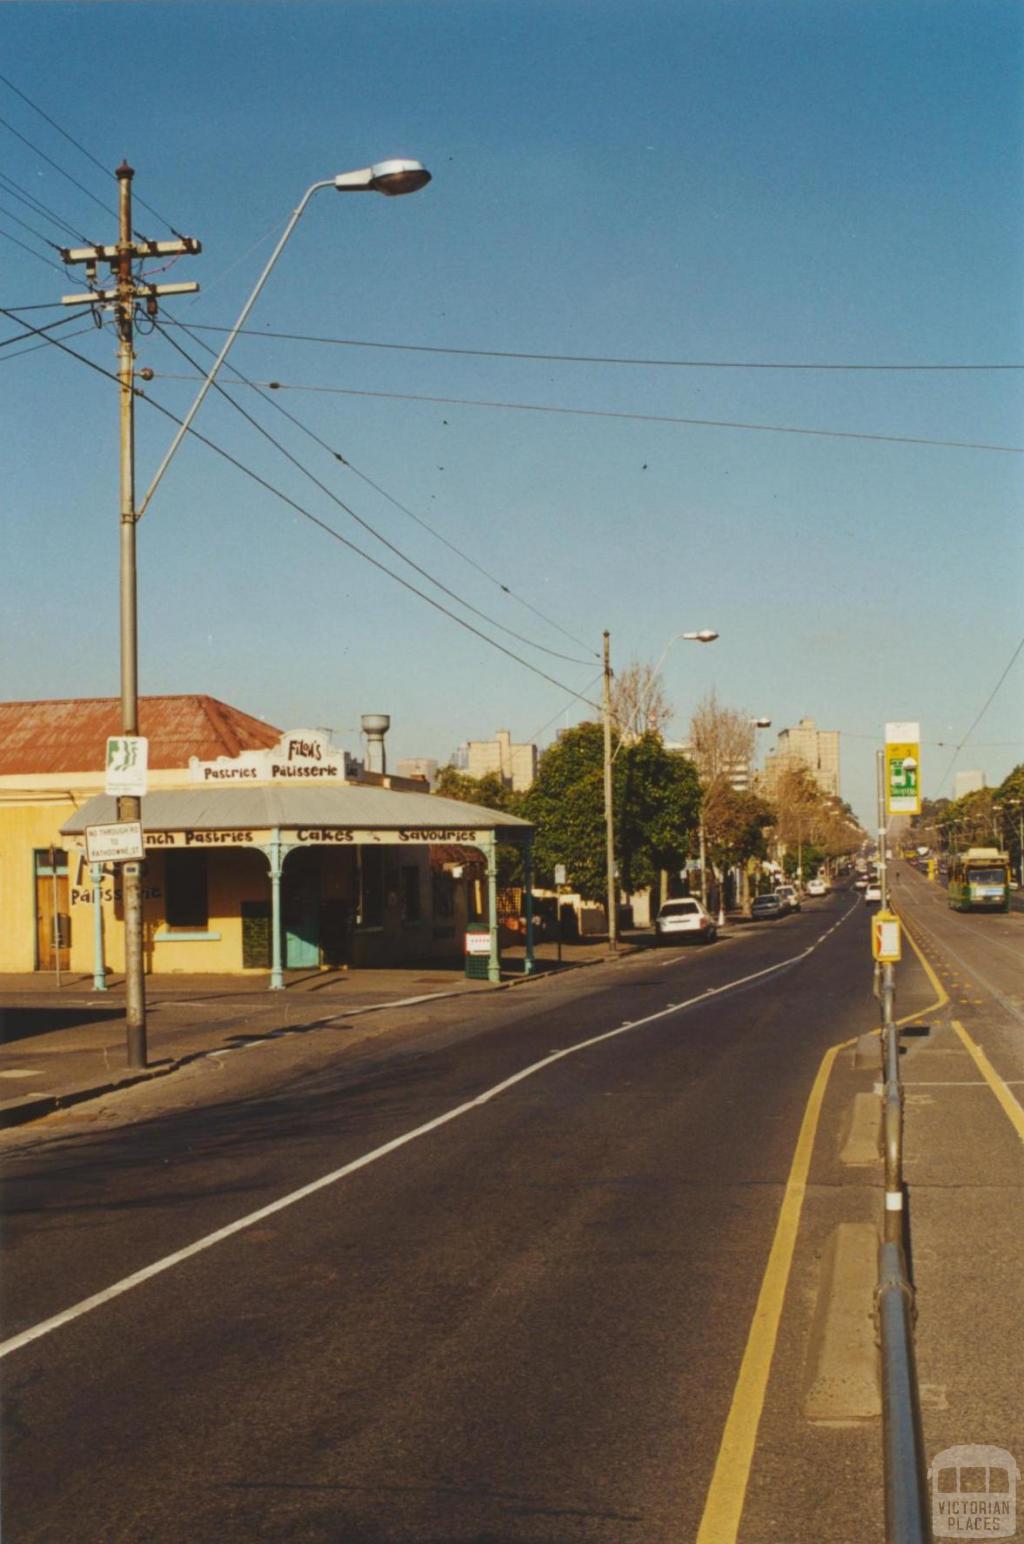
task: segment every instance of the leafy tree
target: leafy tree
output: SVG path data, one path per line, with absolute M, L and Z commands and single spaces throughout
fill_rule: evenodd
M 1006 848 L 1010 853 L 1016 875 L 1024 881 L 1024 857 L 1021 850 L 1022 822 L 1024 822 L 1024 763 L 1020 763 L 1010 772 L 996 791 L 995 801 L 1001 808 L 1001 820 Z
M 490 772 L 477 779 L 462 772 L 452 764 L 439 769 L 434 790 L 435 795 L 455 799 L 461 802 L 475 803 L 487 808 L 514 814 L 519 812 L 518 807 L 522 797 L 508 788 L 498 773 Z
M 707 849 L 713 863 L 720 869 L 730 868 L 747 860 L 767 857 L 766 831 L 774 825 L 775 817 L 769 805 L 756 794 L 734 789 L 730 784 L 720 782 L 705 802 L 705 822 Z
M 539 883 L 552 885 L 555 865 L 563 862 L 574 888 L 586 899 L 599 901 L 607 895 L 606 850 L 603 781 L 603 729 L 599 723 L 583 723 L 561 735 L 541 756 L 537 778 L 523 800 L 521 813 L 536 824 L 535 856 Z M 657 733 L 646 733 L 634 741 L 616 741 L 613 768 L 613 795 L 615 810 L 615 853 L 621 887 L 629 891 L 652 884 L 660 867 L 680 867 L 688 849 L 688 836 L 698 817 L 700 794 L 695 770 L 685 757 L 666 751 Z

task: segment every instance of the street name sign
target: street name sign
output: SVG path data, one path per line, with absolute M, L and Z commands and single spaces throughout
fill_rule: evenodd
M 148 752 L 148 738 L 136 736 L 120 736 L 107 738 L 105 793 L 115 796 L 143 797 L 147 792 Z
M 98 864 L 108 862 L 134 862 L 144 858 L 143 834 L 141 822 L 124 822 L 101 825 L 92 825 L 85 828 L 87 862 Z
M 894 722 L 886 724 L 885 749 L 885 798 L 887 814 L 919 814 L 921 810 L 920 783 L 920 725 L 915 722 Z
M 897 915 L 887 911 L 880 911 L 872 917 L 872 953 L 875 960 L 884 963 L 898 962 L 901 958 L 901 925 Z

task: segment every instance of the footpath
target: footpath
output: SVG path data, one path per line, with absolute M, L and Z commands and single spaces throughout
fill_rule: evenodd
M 525 976 L 523 946 L 503 950 L 501 983 L 468 978 L 462 970 L 432 968 L 289 972 L 284 989 L 271 992 L 267 973 L 244 976 L 178 975 L 147 978 L 147 1067 L 133 1070 L 127 1066 L 124 977 L 107 975 L 107 991 L 94 990 L 92 975 L 64 974 L 59 986 L 53 972 L 0 976 L 0 1129 L 22 1124 L 64 1108 L 170 1074 L 201 1057 L 238 1046 L 254 1038 L 265 1039 L 390 1009 L 414 1008 L 443 998 L 523 988 L 546 974 L 598 964 L 609 959 L 607 939 L 601 936 L 566 943 L 561 949 L 553 942 L 537 944 L 534 976 Z M 643 948 L 642 935 L 628 935 L 620 944 L 620 955 Z

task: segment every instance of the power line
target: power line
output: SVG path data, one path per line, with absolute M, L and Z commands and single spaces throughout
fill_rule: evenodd
M 20 141 L 39 156 L 60 175 L 108 213 L 116 217 L 115 211 L 75 177 L 63 170 L 58 163 L 51 158 L 32 141 L 24 135 L 7 120 L 0 115 L 0 126 L 4 127 Z
M 0 81 L 5 85 L 26 103 L 105 175 L 116 177 L 116 173 L 111 172 L 98 158 L 69 133 L 24 92 L 6 77 L 0 74 Z M 180 237 L 181 233 L 157 211 L 136 195 L 133 202 L 144 208 L 163 224 L 168 226 L 172 233 Z
M 61 232 L 69 232 L 77 238 L 91 245 L 89 236 L 85 235 L 73 224 L 54 211 L 5 173 L 0 172 L 0 185 L 8 193 L 35 213 L 40 214 L 51 221 Z
M 432 575 L 388 539 L 340 498 L 237 402 L 216 379 L 212 384 L 236 411 L 322 492 L 371 535 L 402 561 L 461 606 L 519 642 L 563 661 L 575 664 L 585 664 L 590 662 L 563 655 L 521 635 L 482 611 Z M 197 364 L 186 352 L 158 323 L 156 329 L 177 352 L 196 368 Z
M 10 233 L 0 228 L 0 235 L 50 267 L 63 274 L 66 270 Z
M 598 706 L 508 648 L 456 614 L 379 561 L 267 480 L 253 471 L 229 452 L 200 432 L 190 426 L 189 433 L 248 477 L 323 531 L 461 627 L 525 668 L 575 699 L 586 701 L 594 709 Z M 47 342 L 120 386 L 119 377 L 57 339 L 46 337 Z M 136 395 L 163 416 L 180 426 L 182 422 L 174 413 L 141 391 L 136 390 Z M 16 319 L 5 307 L 0 306 L 0 314 Z
M 1003 671 L 986 701 L 965 735 L 955 748 L 949 763 L 938 786 L 940 790 L 944 787 L 960 752 L 968 742 L 972 733 L 987 711 L 1024 647 L 1024 637 L 1022 637 L 1008 663 Z
M 55 251 L 60 253 L 61 249 L 59 245 L 31 226 L 15 213 L 0 204 L 0 212 L 12 220 L 24 229 Z
M 1024 369 L 1024 365 L 1008 363 L 927 364 L 767 361 L 733 361 L 683 358 L 677 359 L 652 357 L 584 355 L 486 349 L 449 346 L 432 346 L 290 333 L 242 328 L 239 335 L 367 349 L 552 363 L 570 363 L 658 368 L 778 371 L 891 372 L 904 373 L 927 372 L 1015 371 Z M 227 333 L 230 328 L 192 323 L 197 330 Z
M 256 387 L 383 400 L 395 400 L 468 407 L 625 421 L 651 422 L 681 426 L 708 427 L 754 432 L 911 445 L 933 448 L 964 449 L 1003 454 L 1024 454 L 1024 448 L 987 443 L 950 441 L 916 436 L 905 436 L 697 418 L 623 411 L 576 408 L 554 405 L 483 399 L 466 399 L 433 395 L 363 390 L 348 388 L 306 385 L 270 381 L 250 384 Z M 193 379 L 165 374 L 164 379 Z
M 570 633 L 561 625 L 493 575 L 479 563 L 357 467 L 352 461 L 324 440 L 305 424 L 252 382 L 231 364 L 227 366 L 244 385 L 256 390 L 262 399 L 373 490 L 420 526 L 494 585 L 504 594 L 517 601 L 541 620 L 578 646 L 596 655 L 590 646 Z M 177 321 L 175 325 L 192 337 L 197 344 L 211 354 L 216 352 L 185 325 Z M 568 658 L 563 655 L 554 654 L 559 658 Z M 572 663 L 584 663 L 574 659 Z
M 28 327 L 23 326 L 22 332 L 5 339 L 0 339 L 0 349 L 33 336 L 48 333 L 72 321 L 80 319 L 75 313 L 70 313 L 40 328 Z
M 47 338 L 39 342 L 30 344 L 9 354 L 5 354 L 0 360 L 0 364 L 7 363 L 30 352 L 36 351 L 45 347 L 51 340 Z M 91 323 L 66 334 L 68 338 L 81 336 L 95 330 Z M 77 317 L 69 317 L 68 320 L 77 320 Z

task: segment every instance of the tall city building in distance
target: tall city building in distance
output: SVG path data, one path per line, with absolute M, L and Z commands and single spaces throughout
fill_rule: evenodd
M 796 726 L 784 729 L 778 733 L 776 750 L 766 757 L 765 777 L 769 787 L 786 764 L 802 763 L 806 767 L 824 793 L 840 796 L 839 730 L 819 730 L 813 718 L 803 717 Z

